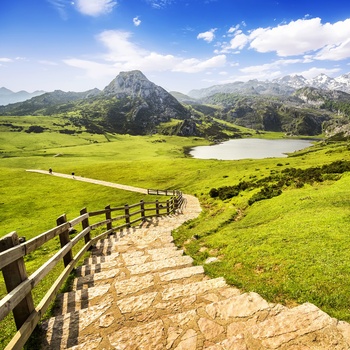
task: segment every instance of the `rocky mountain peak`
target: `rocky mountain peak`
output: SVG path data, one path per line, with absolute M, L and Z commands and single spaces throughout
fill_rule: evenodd
M 142 72 L 138 70 L 135 70 L 127 72 L 122 72 L 114 79 L 111 82 L 103 91 L 105 95 L 125 96 L 129 96 L 132 98 L 139 97 L 143 98 L 147 97 L 151 94 L 164 95 L 168 93 L 165 90 L 159 86 L 148 80 Z

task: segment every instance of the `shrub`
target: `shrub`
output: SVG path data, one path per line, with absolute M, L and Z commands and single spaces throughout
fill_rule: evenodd
M 219 192 L 216 188 L 212 188 L 209 192 L 209 194 L 211 198 L 215 198 L 219 196 Z
M 44 132 L 45 128 L 41 127 L 42 126 L 33 125 L 31 126 L 24 132 L 29 133 L 40 133 Z
M 268 199 L 278 196 L 281 194 L 282 194 L 282 190 L 277 185 L 273 185 L 271 186 L 267 186 L 263 188 L 262 189 L 261 191 L 254 195 L 249 199 L 248 204 L 251 205 L 256 202 L 261 200 Z

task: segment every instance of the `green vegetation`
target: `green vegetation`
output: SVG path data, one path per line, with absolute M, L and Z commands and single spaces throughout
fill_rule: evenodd
M 108 203 L 113 206 L 136 202 L 145 197 L 140 194 L 28 172 L 25 169 L 40 169 L 68 173 L 145 188 L 178 189 L 198 197 L 204 210 L 199 218 L 187 223 L 174 232 L 176 243 L 195 259 L 196 264 L 204 264 L 208 257 L 219 258 L 216 262 L 204 265 L 209 276 L 224 276 L 228 282 L 246 291 L 256 291 L 268 300 L 290 305 L 310 301 L 334 317 L 350 321 L 350 250 L 350 237 L 348 233 L 350 213 L 350 174 L 347 167 L 340 173 L 325 172 L 332 165 L 347 165 L 350 160 L 350 147 L 346 142 L 318 143 L 309 149 L 294 153 L 291 157 L 233 161 L 199 160 L 184 156 L 184 149 L 209 143 L 203 139 L 161 135 L 137 136 L 110 134 L 92 134 L 71 124 L 67 118 L 41 117 L 8 117 L 0 117 L 0 182 L 0 236 L 15 231 L 29 239 L 55 226 L 56 218 L 65 212 L 69 220 L 79 215 L 80 208 L 87 207 L 90 211 L 104 208 Z M 54 241 L 27 258 L 28 273 L 32 272 L 57 250 L 59 243 Z M 271 186 L 290 176 L 290 185 L 284 184 L 279 195 L 249 204 L 249 200 L 265 186 Z M 221 199 L 211 197 L 210 190 L 243 185 L 242 184 L 260 185 L 240 188 L 236 196 Z M 303 181 L 303 187 L 296 185 L 296 174 L 308 174 L 310 169 L 321 169 L 322 181 Z M 1 325 L 0 348 L 4 346 L 15 332 L 9 316 Z M 34 297 L 36 304 L 55 277 L 55 273 L 37 287 Z M 31 125 L 41 126 L 44 130 L 40 133 L 26 133 Z M 73 130 L 72 134 L 59 132 L 63 128 Z M 0 295 L 6 293 L 1 282 Z

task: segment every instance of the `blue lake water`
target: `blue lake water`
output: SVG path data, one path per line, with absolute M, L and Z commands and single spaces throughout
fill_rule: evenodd
M 288 139 L 270 140 L 262 139 L 247 138 L 243 139 L 235 139 L 211 146 L 201 146 L 195 147 L 189 152 L 193 157 L 199 159 L 237 160 L 240 159 L 255 159 L 281 157 L 287 157 L 287 153 L 291 153 L 308 147 L 312 145 L 312 141 L 297 139 Z

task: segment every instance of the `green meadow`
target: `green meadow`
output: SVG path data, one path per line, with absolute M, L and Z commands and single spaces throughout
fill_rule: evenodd
M 81 208 L 87 207 L 89 211 L 102 209 L 109 204 L 113 206 L 135 203 L 146 197 L 140 194 L 25 171 L 29 169 L 42 169 L 82 176 L 145 188 L 164 189 L 178 189 L 199 198 L 203 210 L 199 218 L 187 223 L 173 232 L 176 244 L 193 257 L 196 264 L 203 264 L 209 276 L 224 276 L 227 282 L 245 291 L 255 291 L 271 302 L 278 302 L 291 306 L 306 302 L 313 303 L 332 316 L 350 322 L 350 238 L 349 234 L 350 214 L 350 172 L 324 175 L 322 181 L 297 185 L 292 182 L 278 196 L 248 204 L 249 200 L 260 189 L 251 187 L 228 199 L 211 198 L 210 189 L 236 185 L 243 181 L 268 180 L 271 174 L 278 175 L 287 168 L 305 169 L 327 165 L 339 160 L 350 161 L 350 145 L 345 142 L 333 143 L 315 142 L 314 146 L 284 158 L 250 159 L 234 161 L 200 160 L 186 156 L 185 150 L 193 146 L 209 144 L 205 139 L 158 135 L 138 136 L 110 134 L 94 135 L 83 132 L 68 134 L 59 133 L 66 120 L 60 118 L 27 116 L 23 117 L 0 117 L 0 237 L 13 231 L 29 239 L 55 226 L 57 218 L 65 212 L 69 221 L 78 216 Z M 30 274 L 58 250 L 59 243 L 54 241 L 27 257 L 27 269 Z M 10 316 L 1 322 L 0 348 L 4 346 L 15 332 Z M 36 288 L 34 295 L 35 303 L 42 297 L 59 272 L 59 268 Z M 28 133 L 24 131 L 29 125 L 40 125 L 46 129 L 41 133 Z M 7 294 L 1 279 L 0 295 Z M 276 134 L 264 134 L 263 137 L 274 138 Z M 217 259 L 211 263 L 204 263 L 210 257 Z

